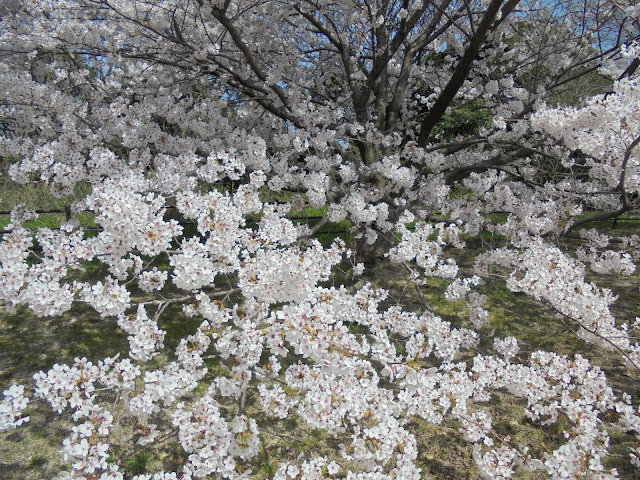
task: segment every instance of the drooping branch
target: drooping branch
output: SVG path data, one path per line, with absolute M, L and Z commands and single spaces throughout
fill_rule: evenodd
M 634 139 L 629 145 L 626 150 L 623 159 L 619 183 L 616 189 L 620 192 L 622 203 L 619 209 L 608 211 L 600 212 L 596 214 L 585 217 L 575 219 L 566 231 L 570 231 L 588 223 L 597 222 L 619 217 L 632 209 L 627 190 L 625 185 L 626 183 L 627 165 L 632 153 L 633 149 L 640 144 L 640 136 Z

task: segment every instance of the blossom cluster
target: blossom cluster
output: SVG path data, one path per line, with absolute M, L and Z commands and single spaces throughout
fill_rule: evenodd
M 29 422 L 29 416 L 23 417 L 22 412 L 27 406 L 29 399 L 24 396 L 24 386 L 20 385 L 14 385 L 3 392 L 4 399 L 0 405 L 0 431 L 5 431 L 21 425 L 25 422 Z
M 108 438 L 114 422 L 111 405 L 101 402 L 101 390 L 116 390 L 125 401 L 122 408 L 135 418 L 137 444 L 153 445 L 160 435 L 159 420 L 167 409 L 188 459 L 182 468 L 182 478 L 200 478 L 214 473 L 230 479 L 247 478 L 248 472 L 238 473 L 238 465 L 252 462 L 261 448 L 261 433 L 255 418 L 241 407 L 231 414 L 220 403 L 231 401 L 243 405 L 254 390 L 261 413 L 279 419 L 295 416 L 312 428 L 323 429 L 343 440 L 338 462 L 322 457 L 281 465 L 273 478 L 312 478 L 330 470 L 347 478 L 419 478 L 417 439 L 404 422 L 413 415 L 437 425 L 450 416 L 460 421 L 462 436 L 471 444 L 480 473 L 488 478 L 508 478 L 516 468 L 545 471 L 553 476 L 602 472 L 615 477 L 615 471 L 603 469 L 610 439 L 601 418 L 609 411 L 617 411 L 627 431 L 640 432 L 640 416 L 629 400 L 618 400 L 601 371 L 579 356 L 572 358 L 536 351 L 525 364 L 514 363 L 520 352 L 516 338 L 493 339 L 496 356 L 474 355 L 472 367 L 459 359 L 477 347 L 479 336 L 470 329 L 456 328 L 429 311 L 419 315 L 396 306 L 382 307 L 389 294 L 368 284 L 356 291 L 318 286 L 347 252 L 340 241 L 326 249 L 316 242 L 277 248 L 269 235 L 261 248 L 255 248 L 255 237 L 240 251 L 238 287 L 246 299 L 230 308 L 201 291 L 184 310 L 207 319 L 193 333 L 180 340 L 175 352 L 177 359 L 159 368 L 142 366 L 163 347 L 165 333 L 147 313 L 148 305 L 138 304 L 137 313 L 126 315 L 127 305 L 110 310 L 94 299 L 91 304 L 98 314 L 116 315 L 119 327 L 129 334 L 129 359 L 110 358 L 95 363 L 78 358 L 72 366 L 56 365 L 48 372 L 36 375 L 36 395 L 47 400 L 58 413 L 71 408 L 75 423 L 63 446 L 62 457 L 72 466 L 67 478 L 98 474 L 111 479 L 123 478 L 118 466 L 106 462 L 110 449 Z M 609 297 L 582 280 L 583 271 L 561 251 L 536 240 L 522 241 L 520 250 L 503 250 L 506 255 L 488 256 L 483 261 L 516 268 L 507 285 L 547 300 L 559 310 L 585 324 L 592 309 L 598 316 L 597 332 L 606 338 L 606 310 L 593 300 L 590 307 L 579 311 L 576 303 L 562 303 L 567 296 L 583 293 L 585 300 Z M 561 415 L 570 418 L 572 425 L 560 447 L 537 457 L 494 436 L 494 421 L 488 411 L 480 408 L 498 388 L 527 399 L 526 415 L 534 422 L 556 423 Z M 395 258 L 424 244 L 428 252 L 437 255 L 448 242 L 460 245 L 458 225 L 429 227 L 425 225 L 407 235 L 391 254 Z M 468 291 L 480 278 L 455 278 L 449 289 L 451 299 L 467 296 L 476 310 L 485 304 L 481 295 Z M 12 416 L 9 423 L 19 424 L 22 405 L 15 386 L 11 394 Z M 204 355 L 214 355 L 227 369 L 212 376 Z M 208 375 L 210 379 L 206 393 L 186 401 Z M 115 279 L 107 282 L 112 302 L 120 295 Z M 289 279 L 275 276 L 276 266 L 289 269 Z M 632 346 L 621 341 L 612 339 L 634 359 Z M 172 473 L 162 471 L 149 478 L 174 478 Z M 416 253 L 409 253 L 401 261 L 412 262 Z M 427 368 L 420 366 L 426 361 L 439 365 Z M 484 323 L 478 309 L 476 324 Z M 273 207 L 268 216 L 277 222 Z M 260 261 L 265 267 L 250 271 Z M 415 264 L 423 272 L 427 263 Z M 403 338 L 402 349 L 395 339 Z
M 640 358 L 640 344 L 636 342 L 627 334 L 629 326 L 624 324 L 619 326 L 611 313 L 609 306 L 614 302 L 615 298 L 611 291 L 605 288 L 601 289 L 594 284 L 585 281 L 585 266 L 568 256 L 558 248 L 547 244 L 540 239 L 524 239 L 521 253 L 514 251 L 504 256 L 502 262 L 514 268 L 507 280 L 507 287 L 516 292 L 523 291 L 537 299 L 541 299 L 547 302 L 562 315 L 577 323 L 579 329 L 578 336 L 584 340 L 610 350 L 615 349 L 624 353 L 626 361 L 639 366 Z

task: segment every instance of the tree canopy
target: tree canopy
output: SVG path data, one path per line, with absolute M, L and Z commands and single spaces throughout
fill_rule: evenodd
M 407 422 L 416 417 L 438 426 L 449 417 L 458 422 L 483 478 L 509 478 L 514 472 L 541 471 L 554 478 L 617 478 L 619 471 L 606 465 L 612 425 L 629 432 L 635 443 L 625 454 L 634 467 L 640 467 L 640 415 L 636 400 L 608 385 L 604 371 L 584 358 L 537 350 L 524 358 L 514 337 L 495 338 L 487 350 L 489 307 L 475 288 L 484 281 L 503 281 L 507 289 L 539 299 L 568 321 L 580 340 L 616 353 L 629 371 L 640 372 L 639 318 L 613 318 L 613 293 L 585 280 L 587 272 L 632 276 L 639 258 L 639 236 L 612 239 L 591 227 L 604 220 L 635 214 L 640 206 L 640 8 L 631 0 L 306 0 L 302 1 L 242 0 L 8 0 L 0 6 L 0 149 L 11 183 L 46 185 L 52 194 L 68 202 L 63 223 L 54 228 L 28 226 L 40 212 L 22 204 L 12 208 L 0 248 L 0 297 L 6 311 L 25 307 L 42 317 L 63 315 L 77 304 L 89 305 L 96 316 L 110 319 L 129 335 L 129 351 L 115 357 L 82 359 L 35 374 L 36 394 L 59 412 L 71 410 L 75 424 L 62 451 L 71 468 L 61 478 L 123 479 L 126 473 L 112 458 L 110 433 L 119 418 L 133 418 L 144 448 L 166 432 L 177 437 L 188 458 L 178 471 L 135 475 L 135 479 L 259 478 L 246 467 L 268 448 L 260 418 L 297 418 L 340 439 L 337 457 L 321 455 L 281 462 L 271 478 L 421 479 L 416 440 Z M 567 421 L 564 441 L 552 449 L 531 451 L 494 432 L 486 404 L 497 390 L 524 399 L 526 416 L 537 426 Z M 351 280 L 386 262 L 402 266 L 422 305 L 388 305 L 388 293 L 369 284 L 330 285 L 347 263 Z M 202 324 L 177 341 L 176 361 L 154 362 L 163 346 L 165 310 L 174 304 Z M 468 301 L 468 313 L 456 326 L 434 314 L 421 292 L 433 277 L 446 280 L 446 297 Z M 26 422 L 26 389 L 15 385 L 5 391 L 0 430 Z M 474 275 L 464 276 L 450 251 L 465 248 L 465 241 L 475 244 Z M 339 224 L 349 238 L 320 243 L 317 234 Z M 570 237 L 583 238 L 580 248 L 569 251 L 557 242 Z M 104 267 L 101 279 L 82 277 L 87 265 Z M 316 218 L 300 223 L 301 211 Z

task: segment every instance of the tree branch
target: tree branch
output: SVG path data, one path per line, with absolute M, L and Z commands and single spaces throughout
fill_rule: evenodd
M 499 10 L 502 5 L 502 0 L 492 0 L 484 14 L 483 17 L 464 54 L 457 66 L 451 78 L 438 97 L 432 108 L 421 123 L 418 141 L 418 146 L 425 147 L 428 142 L 431 132 L 437 123 L 441 120 L 445 113 L 447 108 L 452 102 L 468 76 L 475 58 L 479 51 L 488 33 L 497 27 L 502 20 L 494 21 Z M 520 0 L 510 0 L 502 10 L 502 19 L 512 11 Z

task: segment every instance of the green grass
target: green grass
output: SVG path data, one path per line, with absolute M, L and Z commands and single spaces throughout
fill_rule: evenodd
M 294 217 L 308 217 L 323 216 L 328 212 L 328 207 L 316 208 L 306 205 L 301 209 L 297 210 L 293 209 L 289 212 L 289 216 Z
M 66 206 L 72 205 L 85 197 L 90 191 L 90 187 L 86 185 L 78 185 L 73 194 L 62 197 L 57 197 L 51 194 L 48 186 L 38 183 L 22 185 L 11 183 L 0 183 L 0 211 L 10 211 L 17 205 L 21 205 L 30 210 L 64 210 Z M 32 229 L 43 228 L 59 228 L 65 217 L 65 213 L 41 213 L 37 219 L 25 222 L 25 226 Z M 80 212 L 72 214 L 79 222 L 82 227 L 95 227 L 94 216 L 91 212 Z M 9 215 L 0 215 L 0 229 L 4 229 L 10 222 Z
M 86 184 L 79 184 L 71 195 L 60 197 L 53 195 L 48 186 L 40 183 L 18 184 L 6 180 L 0 183 L 0 210 L 6 211 L 11 209 L 16 205 L 22 204 L 29 209 L 45 209 L 49 210 L 62 209 L 66 206 L 78 201 L 85 197 L 91 190 L 90 186 Z
M 30 460 L 29 462 L 29 466 L 33 469 L 38 469 L 45 465 L 48 461 L 44 456 L 38 455 L 33 455 Z
M 129 459 L 124 462 L 124 468 L 132 475 L 139 475 L 146 472 L 149 461 L 151 458 L 151 451 L 145 451 L 136 455 Z

